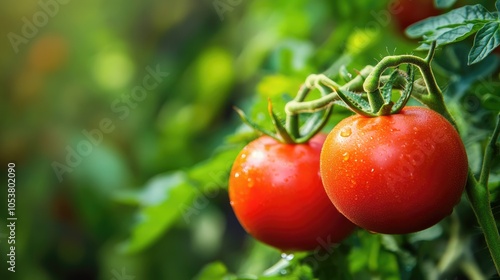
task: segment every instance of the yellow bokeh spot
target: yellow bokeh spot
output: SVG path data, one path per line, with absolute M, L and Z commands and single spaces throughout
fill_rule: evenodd
M 378 34 L 378 30 L 366 29 L 355 29 L 349 37 L 346 44 L 347 48 L 347 52 L 352 55 L 357 55 L 363 52 L 367 49 L 376 41 Z
M 106 51 L 97 55 L 94 63 L 93 72 L 97 83 L 102 87 L 109 90 L 119 90 L 124 88 L 129 83 L 133 76 L 135 70 L 134 64 L 125 52 L 114 50 L 116 51 Z

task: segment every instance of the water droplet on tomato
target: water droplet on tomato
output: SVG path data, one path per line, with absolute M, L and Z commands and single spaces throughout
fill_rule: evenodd
M 282 253 L 281 256 L 281 258 L 285 260 L 290 261 L 294 258 L 294 255 L 292 254 Z
M 374 168 L 372 168 L 371 170 L 372 174 L 374 172 Z
M 248 178 L 247 182 L 248 180 L 248 187 L 251 188 L 254 186 L 254 181 L 250 178 Z
M 343 161 L 347 161 L 349 159 L 349 155 L 346 151 L 343 155 Z
M 241 175 L 237 172 L 237 173 L 234 174 L 234 177 L 237 178 Z
M 340 136 L 345 137 L 349 137 L 352 133 L 352 131 L 350 127 L 347 127 L 345 128 L 340 131 Z

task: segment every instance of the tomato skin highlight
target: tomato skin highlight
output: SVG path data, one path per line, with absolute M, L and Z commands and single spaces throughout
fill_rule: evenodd
M 357 115 L 342 120 L 328 135 L 321 154 L 321 174 L 327 194 L 339 211 L 355 224 L 369 231 L 390 234 L 403 234 L 423 230 L 435 224 L 452 212 L 453 208 L 459 201 L 467 180 L 468 162 L 464 146 L 457 131 L 444 117 L 429 109 L 421 107 L 406 107 L 398 114 L 369 118 Z
M 244 229 L 257 240 L 287 252 L 292 251 L 306 251 L 324 247 L 325 243 L 338 243 L 352 232 L 355 226 L 337 211 L 326 195 L 319 173 L 319 161 L 322 144 L 326 138 L 326 134 L 318 134 L 305 144 L 283 144 L 268 136 L 262 136 L 250 143 L 240 152 L 233 165 L 229 181 L 229 194 L 231 206 Z

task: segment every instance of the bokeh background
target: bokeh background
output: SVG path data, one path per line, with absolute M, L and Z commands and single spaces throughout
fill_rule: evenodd
M 16 210 L 16 274 L 7 272 L 6 186 L 0 186 L 0 274 L 2 279 L 133 279 L 192 279 L 205 264 L 217 260 L 223 261 L 231 271 L 241 273 L 259 273 L 278 259 L 280 253 L 247 237 L 232 214 L 225 189 L 207 198 L 192 202 L 171 202 L 168 207 L 153 209 L 158 217 L 172 216 L 159 233 L 152 233 L 155 229 L 144 229 L 144 244 L 140 245 L 141 236 L 133 229 L 142 218 L 140 196 L 157 197 L 152 179 L 176 180 L 175 170 L 186 170 L 209 158 L 233 131 L 244 129 L 232 106 L 248 109 L 254 102 L 286 93 L 293 95 L 308 74 L 327 71 L 336 72 L 344 63 L 353 72 L 367 64 L 373 64 L 384 55 L 395 53 L 411 53 L 418 43 L 405 38 L 390 12 L 389 1 L 353 0 L 323 1 L 200 0 L 145 1 L 87 0 L 2 0 L 0 4 L 0 115 L 0 161 L 5 179 L 8 162 L 15 162 L 17 175 Z M 202 170 L 200 177 L 220 177 L 220 170 Z M 186 216 L 185 205 L 200 205 L 193 216 Z M 89 146 L 89 139 L 85 132 L 92 134 L 96 142 Z M 130 250 L 131 239 L 138 250 Z M 225 160 L 225 170 L 230 167 L 231 161 Z M 143 93 L 140 86 L 148 87 Z

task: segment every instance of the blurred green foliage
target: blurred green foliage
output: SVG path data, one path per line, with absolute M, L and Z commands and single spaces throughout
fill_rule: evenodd
M 281 258 L 279 252 L 255 241 L 246 235 L 231 211 L 226 193 L 227 175 L 233 159 L 241 147 L 256 135 L 243 125 L 231 107 L 235 105 L 249 113 L 256 122 L 269 126 L 266 110 L 267 97 L 272 99 L 277 114 L 283 116 L 283 101 L 293 96 L 308 74 L 324 72 L 331 76 L 337 75 L 344 64 L 352 74 L 387 54 L 411 53 L 418 43 L 405 38 L 394 25 L 388 1 L 354 0 L 322 1 L 170 1 L 150 0 L 134 2 L 91 0 L 87 1 L 35 0 L 20 1 L 7 0 L 0 2 L 2 39 L 0 43 L 1 128 L 0 141 L 1 166 L 16 162 L 16 217 L 16 273 L 7 272 L 6 189 L 0 193 L 1 279 L 133 279 L 203 279 L 259 276 Z M 364 280 L 376 276 L 382 279 L 415 279 L 431 269 L 447 239 L 450 221 L 446 220 L 438 228 L 437 234 L 400 237 L 379 236 L 359 231 L 329 257 L 336 275 L 320 276 L 328 279 L 347 276 Z M 447 48 L 441 51 L 442 62 L 436 61 L 441 85 L 458 90 L 448 91 L 451 106 L 463 131 L 472 166 L 479 167 L 482 146 L 492 126 L 493 110 L 498 110 L 498 69 L 498 58 L 480 73 L 459 63 L 458 50 Z M 471 255 L 487 273 L 493 272 L 485 245 L 466 204 L 460 204 L 463 248 L 476 248 Z M 294 258 L 287 274 L 288 279 L 311 279 L 314 269 L 300 261 L 300 254 Z M 350 112 L 336 108 L 328 129 Z M 59 181 L 53 162 L 66 166 Z M 500 185 L 498 163 L 491 184 Z M 453 268 L 450 276 L 464 276 L 459 268 Z M 103 119 L 114 129 L 105 133 Z M 415 270 L 416 263 L 428 270 Z M 163 73 L 164 77 L 154 76 L 154 71 Z M 136 87 L 146 88 L 142 96 Z M 95 144 L 87 135 L 93 133 Z M 278 279 L 276 275 L 263 279 Z

